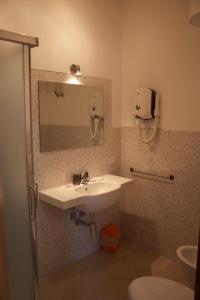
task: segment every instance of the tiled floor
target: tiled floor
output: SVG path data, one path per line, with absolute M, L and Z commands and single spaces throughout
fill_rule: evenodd
M 130 282 L 135 278 L 142 276 L 149 275 L 160 276 L 170 278 L 184 283 L 184 279 L 181 272 L 173 261 L 160 257 L 156 253 L 129 242 L 121 242 L 120 250 L 114 254 L 108 254 L 101 251 L 92 254 L 67 267 L 66 269 L 56 274 L 52 275 L 46 280 L 41 282 L 40 287 L 41 300 L 123 300 L 127 299 L 127 288 Z

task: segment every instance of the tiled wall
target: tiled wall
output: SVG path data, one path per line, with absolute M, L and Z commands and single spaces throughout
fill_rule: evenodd
M 38 100 L 38 80 L 61 82 L 65 81 L 70 77 L 63 73 L 52 72 L 46 71 L 32 70 L 32 109 L 34 164 L 35 179 L 39 184 L 39 189 L 43 189 L 71 182 L 72 173 L 87 169 L 92 176 L 96 176 L 108 173 L 119 174 L 120 170 L 120 129 L 111 129 L 111 82 L 107 80 L 81 76 L 79 77 L 81 83 L 104 87 L 105 136 L 105 144 L 86 148 L 80 148 L 67 150 L 42 153 L 40 152 L 39 143 Z M 69 220 L 69 211 L 62 211 L 47 205 L 39 201 L 38 228 L 38 243 L 39 259 L 40 275 L 43 276 L 61 269 L 68 264 L 93 251 L 98 248 L 98 241 L 92 241 L 90 237 L 90 233 L 88 229 L 81 226 L 77 227 Z M 109 222 L 119 222 L 119 215 L 118 211 L 115 207 L 97 215 L 97 222 L 99 230 L 105 224 Z
M 185 244 L 197 244 L 199 221 L 200 223 L 200 133 L 166 131 L 160 130 L 157 138 L 151 146 L 140 142 L 134 128 L 122 128 L 122 174 L 125 176 L 130 176 L 129 169 L 132 165 L 136 170 L 167 176 L 171 174 L 175 175 L 175 179 L 174 183 L 167 180 L 155 180 L 134 176 L 134 182 L 129 184 L 124 192 L 121 204 L 122 216 L 121 223 L 125 237 L 133 240 L 148 247 L 158 250 L 163 254 L 170 257 L 175 257 L 175 251 L 178 246 Z
M 147 145 L 140 142 L 134 128 L 111 129 L 111 82 L 107 80 L 84 77 L 80 77 L 82 83 L 104 86 L 105 102 L 105 145 L 61 151 L 39 153 L 38 99 L 37 80 L 64 81 L 68 78 L 65 74 L 45 71 L 33 70 L 32 74 L 33 116 L 33 131 L 35 179 L 39 184 L 40 189 L 56 186 L 70 182 L 72 173 L 82 170 L 88 170 L 93 177 L 107 173 L 120 174 L 120 165 L 122 176 L 132 177 L 128 169 L 132 166 L 139 171 L 150 172 L 166 176 L 170 174 L 175 175 L 175 181 L 158 180 L 136 176 L 134 176 L 134 181 L 124 188 L 121 200 L 121 226 L 124 237 L 159 251 L 164 255 L 175 258 L 175 251 L 178 246 L 184 244 L 196 244 L 200 217 L 200 133 L 167 131 L 161 130 L 153 144 Z M 41 277 L 60 269 L 99 248 L 99 241 L 91 241 L 89 229 L 82 227 L 77 227 L 69 220 L 69 212 L 60 210 L 39 202 L 38 228 L 39 262 Z M 98 230 L 105 224 L 111 222 L 119 222 L 119 210 L 115 207 L 97 215 Z

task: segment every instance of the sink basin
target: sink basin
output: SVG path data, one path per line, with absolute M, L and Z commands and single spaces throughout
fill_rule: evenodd
M 65 185 L 40 191 L 39 192 L 39 199 L 44 202 L 61 209 L 67 209 L 80 206 L 86 211 L 90 213 L 95 213 L 103 210 L 115 204 L 119 199 L 121 186 L 127 183 L 132 181 L 132 179 L 113 175 L 107 174 L 96 178 L 91 182 L 86 185 L 82 184 L 78 186 L 69 185 Z
M 185 275 L 189 286 L 194 289 L 196 273 L 197 263 L 197 257 L 198 247 L 196 246 L 188 245 L 184 245 L 177 248 L 177 255 L 180 261 L 181 267 Z
M 96 183 L 91 183 L 84 185 L 78 186 L 80 187 L 75 188 L 75 191 L 83 197 L 82 205 L 83 204 L 84 205 L 83 209 L 88 212 L 90 213 L 94 213 L 105 209 L 115 204 L 119 199 L 121 186 L 119 184 L 108 182 L 94 182 Z
M 109 193 L 115 190 L 116 188 L 116 190 L 120 189 L 120 186 L 117 184 L 109 182 L 93 182 L 95 183 L 90 183 L 83 185 L 77 186 L 79 187 L 75 188 L 75 191 L 79 193 L 87 196 L 102 195 Z

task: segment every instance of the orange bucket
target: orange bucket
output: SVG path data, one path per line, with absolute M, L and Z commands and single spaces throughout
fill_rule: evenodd
M 119 227 L 115 224 L 108 224 L 110 225 L 106 225 L 101 231 L 101 246 L 103 251 L 111 253 L 116 252 L 118 248 L 120 240 L 120 236 L 121 236 Z

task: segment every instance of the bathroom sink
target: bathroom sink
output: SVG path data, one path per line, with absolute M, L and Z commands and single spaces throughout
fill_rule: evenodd
M 91 183 L 84 185 L 82 185 L 76 188 L 75 189 L 76 192 L 83 197 L 83 199 L 82 204 L 83 204 L 86 211 L 90 213 L 94 213 L 105 209 L 113 205 L 119 200 L 120 192 L 121 185 L 117 184 L 118 183 L 104 182 L 93 182 L 95 183 Z
M 117 190 L 121 187 L 117 184 L 108 182 L 93 182 L 95 183 L 90 183 L 78 186 L 75 190 L 76 192 L 81 194 L 83 195 L 90 196 L 103 195 L 111 192 L 115 190 L 116 188 Z
M 132 179 L 113 175 L 107 174 L 96 178 L 92 181 L 87 184 L 82 184 L 78 186 L 71 185 L 65 185 L 40 191 L 39 192 L 39 199 L 44 202 L 61 209 L 67 209 L 81 206 L 82 209 L 89 213 L 95 213 L 103 210 L 115 204 L 119 200 L 121 187 L 125 184 L 132 181 Z

